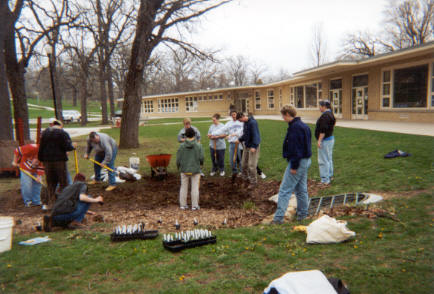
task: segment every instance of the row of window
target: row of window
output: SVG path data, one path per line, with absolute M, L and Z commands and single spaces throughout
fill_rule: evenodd
M 318 108 L 318 102 L 322 97 L 322 83 L 314 83 L 312 84 L 303 85 L 301 86 L 291 87 L 290 94 L 290 105 L 294 106 L 297 108 Z
M 178 112 L 179 110 L 179 99 L 177 98 L 173 98 L 169 99 L 159 99 L 158 102 L 158 112 L 161 113 L 169 113 Z

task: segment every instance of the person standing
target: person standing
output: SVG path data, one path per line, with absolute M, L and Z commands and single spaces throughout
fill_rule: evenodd
M 69 135 L 66 131 L 63 130 L 63 124 L 58 120 L 53 120 L 52 125 L 42 132 L 38 154 L 38 160 L 43 163 L 45 170 L 48 194 L 48 199 L 44 200 L 49 208 L 53 204 L 56 198 L 56 189 L 58 185 L 58 193 L 61 193 L 64 188 L 68 185 L 67 178 L 67 167 L 66 163 L 68 160 L 67 152 L 74 150 L 78 144 L 73 144 Z
M 24 203 L 26 207 L 35 206 L 40 206 L 42 205 L 40 197 L 41 191 L 41 178 L 44 173 L 44 168 L 38 159 L 38 152 L 39 146 L 35 144 L 28 144 L 19 147 L 15 149 L 14 154 L 13 166 L 20 167 L 20 176 L 21 192 Z M 22 171 L 23 170 L 27 172 L 32 175 L 40 181 L 33 180 L 29 175 Z
M 329 185 L 333 177 L 334 170 L 333 169 L 333 149 L 335 140 L 334 139 L 333 132 L 336 121 L 331 109 L 331 105 L 329 101 L 325 100 L 319 102 L 320 107 L 319 108 L 322 114 L 317 121 L 315 131 L 315 136 L 317 140 L 318 152 L 318 162 L 320 175 L 321 179 L 321 183 L 325 185 Z
M 224 163 L 226 145 L 225 140 L 226 135 L 225 133 L 225 126 L 219 122 L 221 115 L 217 113 L 212 116 L 213 123 L 210 127 L 208 133 L 208 137 L 210 140 L 210 152 L 212 163 L 212 170 L 210 175 L 213 176 L 219 171 L 221 176 L 225 176 Z
M 195 134 L 194 138 L 200 143 L 201 135 L 199 130 L 195 127 L 191 125 L 191 119 L 189 118 L 184 118 L 183 122 L 184 126 L 185 127 L 181 129 L 178 134 L 178 141 L 179 143 L 183 143 L 186 139 L 185 133 L 188 128 L 192 128 L 195 132 Z
M 91 132 L 87 141 L 87 150 L 84 156 L 85 159 L 88 159 L 92 151 L 95 150 L 95 161 L 107 166 L 113 170 L 115 169 L 115 161 L 117 154 L 118 148 L 115 140 L 108 135 L 103 133 L 95 132 Z M 106 189 L 106 191 L 113 191 L 116 187 L 116 176 L 114 172 L 108 170 L 108 179 L 109 185 Z M 101 166 L 97 164 L 94 164 L 94 168 L 95 176 L 94 180 L 89 183 L 94 184 L 101 181 Z
M 242 178 L 250 183 L 249 187 L 252 188 L 257 184 L 257 167 L 260 154 L 260 145 L 261 141 L 259 129 L 257 122 L 252 115 L 249 116 L 245 113 L 241 113 L 237 115 L 239 121 L 244 123 L 243 131 L 243 135 L 239 138 L 238 142 L 243 143 L 242 168 Z
M 295 108 L 291 106 L 284 106 L 281 110 L 283 120 L 288 123 L 287 133 L 283 145 L 283 156 L 288 162 L 279 190 L 277 208 L 273 221 L 274 224 L 282 224 L 285 213 L 287 209 L 290 198 L 294 191 L 297 199 L 297 220 L 301 220 L 307 217 L 308 213 L 308 199 L 307 180 L 308 172 L 311 162 L 311 132 L 309 127 L 301 121 L 300 117 L 296 117 L 297 112 Z
M 229 143 L 229 159 L 231 164 L 232 170 L 232 175 L 236 175 L 241 172 L 241 165 L 242 145 L 237 142 L 242 135 L 243 129 L 243 123 L 237 120 L 237 112 L 233 109 L 230 114 L 232 119 L 225 124 L 225 132 L 227 135 L 227 139 Z
M 195 139 L 195 132 L 193 128 L 188 128 L 185 132 L 186 139 L 180 146 L 177 152 L 176 164 L 178 169 L 181 173 L 180 201 L 180 208 L 183 210 L 188 209 L 187 197 L 190 179 L 191 181 L 191 198 L 192 210 L 199 210 L 199 190 L 201 167 L 204 161 L 204 155 L 202 147 Z

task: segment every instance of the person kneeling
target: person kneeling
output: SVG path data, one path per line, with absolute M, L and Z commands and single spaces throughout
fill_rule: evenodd
M 89 208 L 91 203 L 103 203 L 103 197 L 101 196 L 94 198 L 87 194 L 88 188 L 85 182 L 79 181 L 67 187 L 66 187 L 58 197 L 53 207 L 51 215 L 44 216 L 44 231 L 49 232 L 52 227 L 59 226 L 65 228 L 75 228 L 83 226 L 82 221 L 84 219 L 85 215 Z
M 187 201 L 187 196 L 190 178 L 191 180 L 191 188 L 192 210 L 199 210 L 199 188 L 201 168 L 204 161 L 204 155 L 202 147 L 195 139 L 195 132 L 193 128 L 189 128 L 185 131 L 186 139 L 180 146 L 177 152 L 177 157 L 176 161 L 178 169 L 181 173 L 180 203 L 180 207 L 183 211 L 188 208 Z

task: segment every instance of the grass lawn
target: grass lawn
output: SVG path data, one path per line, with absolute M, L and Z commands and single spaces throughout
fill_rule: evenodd
M 322 194 L 333 194 L 347 192 L 390 192 L 415 195 L 398 197 L 382 202 L 381 206 L 395 212 L 401 223 L 386 218 L 370 219 L 355 216 L 345 217 L 351 229 L 357 233 L 356 239 L 342 244 L 330 245 L 305 245 L 305 234 L 291 232 L 292 223 L 281 226 L 261 226 L 217 231 L 218 244 L 194 249 L 177 254 L 166 252 L 161 245 L 161 238 L 153 241 L 137 241 L 111 245 L 107 235 L 92 231 L 66 231 L 49 234 L 54 241 L 32 247 L 19 246 L 17 242 L 37 235 L 17 235 L 14 239 L 13 250 L 0 255 L 0 293 L 51 293 L 55 292 L 86 293 L 260 293 L 270 281 L 289 271 L 319 269 L 327 275 L 341 278 L 348 284 L 352 293 L 433 293 L 433 225 L 432 162 L 434 139 L 430 137 L 396 134 L 354 129 L 336 128 L 336 140 L 334 156 L 335 168 L 335 181 L 330 188 L 323 190 Z M 175 153 L 177 149 L 176 135 L 181 125 L 160 125 L 140 127 L 141 147 L 134 150 L 121 150 L 117 161 L 119 165 L 126 164 L 133 151 L 141 158 L 141 168 L 143 172 L 150 173 L 145 161 L 145 155 L 160 153 Z M 263 140 L 262 144 L 260 165 L 269 178 L 280 179 L 287 163 L 281 158 L 281 146 L 286 127 L 284 122 L 259 120 Z M 395 149 L 400 149 L 412 153 L 412 157 L 387 160 L 383 159 L 384 154 Z M 309 178 L 318 178 L 317 152 L 314 146 Z M 209 123 L 192 123 L 202 132 L 204 148 L 208 146 L 206 135 Z M 17 180 L 0 179 L 0 191 L 19 185 Z M 90 176 L 91 166 L 80 158 L 80 170 Z M 205 173 L 210 171 L 209 149 L 205 148 Z M 80 154 L 84 151 L 85 138 L 78 138 Z M 111 129 L 106 132 L 118 139 L 119 129 Z M 170 167 L 170 172 L 176 172 L 173 158 Z M 72 159 L 69 167 L 73 171 Z

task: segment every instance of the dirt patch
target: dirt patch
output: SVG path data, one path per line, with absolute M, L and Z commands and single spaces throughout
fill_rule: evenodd
M 86 224 L 103 223 L 117 225 L 145 222 L 148 229 L 159 229 L 164 232 L 174 230 L 174 224 L 177 219 L 183 229 L 190 229 L 194 227 L 193 220 L 197 219 L 200 226 L 205 226 L 212 229 L 224 227 L 232 228 L 259 224 L 263 218 L 275 212 L 275 205 L 267 199 L 278 192 L 280 182 L 271 180 L 259 182 L 255 190 L 249 191 L 242 187 L 240 178 L 233 184 L 230 177 L 210 177 L 202 178 L 200 185 L 200 198 L 199 203 L 201 208 L 198 212 L 189 210 L 183 211 L 179 209 L 179 195 L 180 181 L 178 175 L 170 174 L 166 180 L 160 181 L 147 177 L 137 182 L 121 184 L 117 189 L 111 192 L 105 192 L 102 185 L 89 186 L 89 193 L 94 196 L 102 195 L 105 200 L 104 206 L 94 205 L 90 209 L 97 214 L 86 216 Z M 19 222 L 14 231 L 24 233 L 34 231 L 38 222 L 42 222 L 43 214 L 39 207 L 25 208 L 18 190 L 10 190 L 0 196 L 0 205 L 2 214 L 12 216 Z M 314 196 L 319 188 L 315 181 L 309 181 L 309 193 Z M 94 230 L 110 232 L 112 226 L 96 226 Z M 223 224 L 226 218 L 227 223 Z

